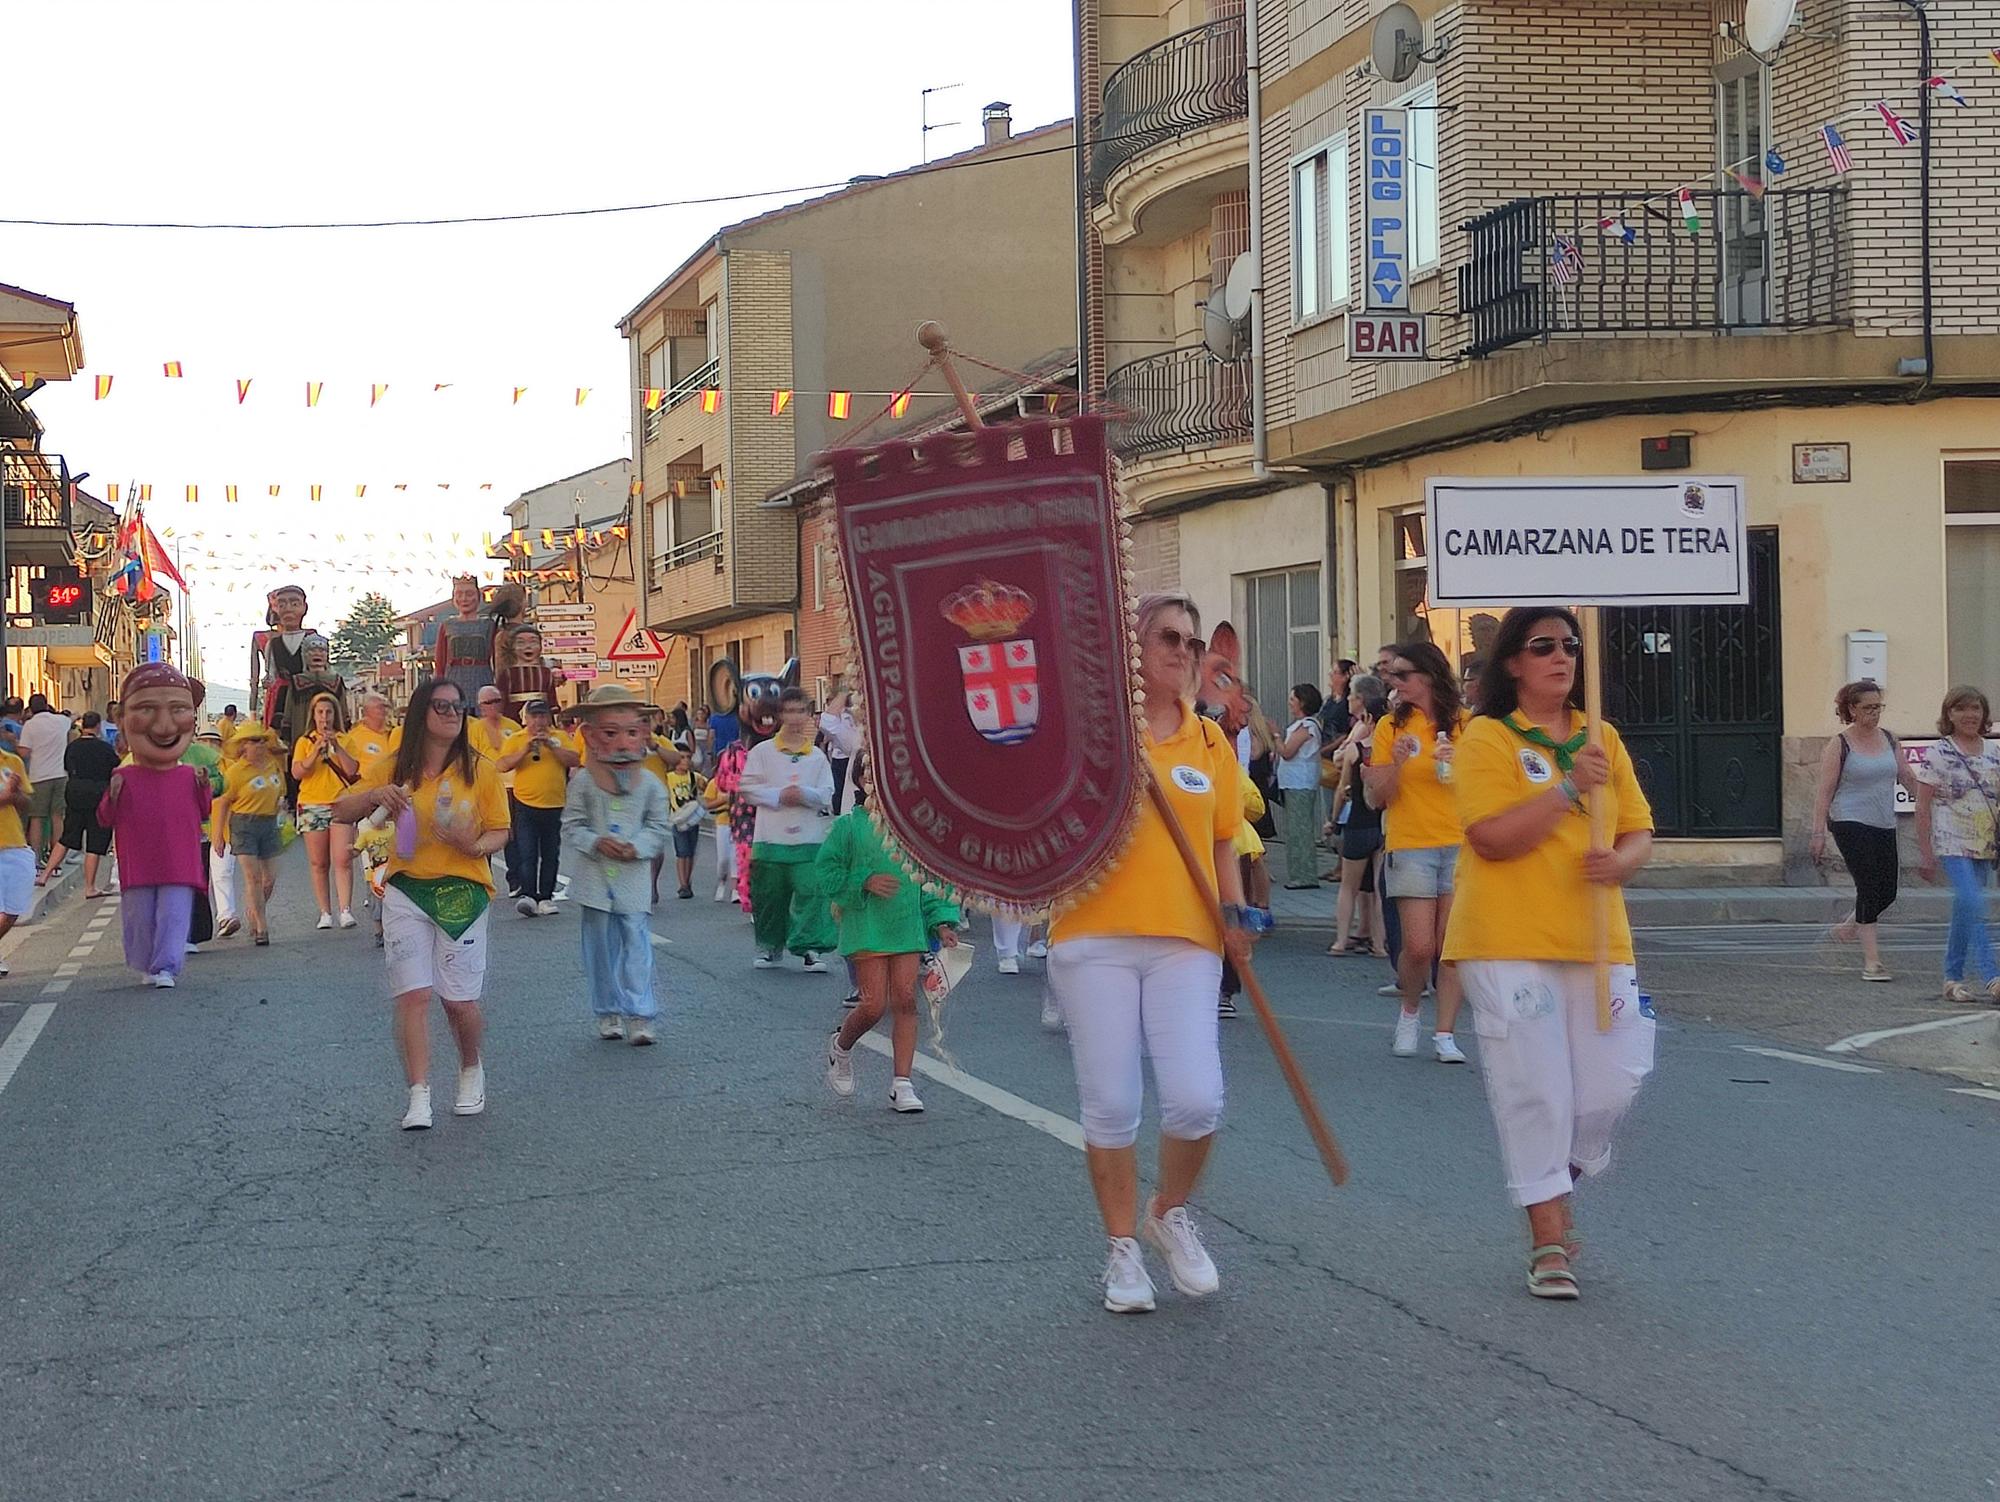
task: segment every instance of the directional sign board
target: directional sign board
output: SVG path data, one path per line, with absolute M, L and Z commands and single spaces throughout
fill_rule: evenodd
M 1441 606 L 1526 605 L 1745 604 L 1748 600 L 1744 483 L 1742 477 L 1682 476 L 1579 478 L 1432 479 L 1426 485 L 1429 604 Z
M 1364 111 L 1364 306 L 1370 311 L 1400 312 L 1408 310 L 1409 111 L 1402 108 L 1383 108 Z
M 638 623 L 635 608 L 630 610 L 613 644 L 606 652 L 606 656 L 615 662 L 663 662 L 668 654 L 664 645 L 655 634 Z

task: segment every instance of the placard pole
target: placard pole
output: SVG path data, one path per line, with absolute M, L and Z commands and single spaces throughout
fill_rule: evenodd
M 937 321 L 927 321 L 920 325 L 917 334 L 918 341 L 930 354 L 932 363 L 945 380 L 959 407 L 969 429 L 978 430 L 986 426 L 951 359 L 947 332 Z
M 1603 664 L 1600 608 L 1590 605 L 1581 609 L 1587 738 L 1590 745 L 1603 748 Z M 1594 884 L 1592 900 L 1596 1018 L 1599 1032 L 1610 1032 L 1612 1024 L 1610 974 L 1610 936 L 1612 904 L 1617 894 L 1610 885 Z M 1608 784 L 1589 795 L 1590 838 L 1592 851 L 1610 850 L 1613 836 L 1610 788 Z

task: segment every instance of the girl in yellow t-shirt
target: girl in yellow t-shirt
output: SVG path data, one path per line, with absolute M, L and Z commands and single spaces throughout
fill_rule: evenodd
M 308 704 L 308 733 L 300 736 L 293 749 L 290 768 L 298 784 L 298 827 L 307 849 L 313 887 L 320 908 L 318 929 L 333 929 L 337 910 L 341 929 L 354 928 L 356 921 L 351 914 L 353 873 L 351 828 L 334 826 L 331 805 L 359 776 L 360 764 L 344 743 L 347 731 L 339 702 L 331 694 L 319 694 Z
M 1438 648 L 1427 641 L 1397 645 L 1385 672 L 1396 698 L 1394 709 L 1377 723 L 1363 780 L 1367 799 L 1384 813 L 1383 897 L 1396 902 L 1402 940 L 1397 973 L 1402 1003 L 1391 1050 L 1398 1056 L 1414 1056 L 1419 1050 L 1421 996 L 1432 975 L 1452 907 L 1455 870 L 1462 834 L 1451 786 L 1455 740 L 1465 725 L 1459 678 Z M 1462 996 L 1457 978 L 1447 965 L 1436 973 L 1437 1015 L 1432 1047 L 1439 1062 L 1465 1063 L 1453 1031 Z
M 253 944 L 268 946 L 268 905 L 275 886 L 276 860 L 281 848 L 277 817 L 285 791 L 284 771 L 275 753 L 279 744 L 275 732 L 260 724 L 242 721 L 230 736 L 231 758 L 223 764 L 224 789 L 211 814 L 215 849 L 226 857 L 232 850 L 242 874 Z
M 1605 725 L 1601 745 L 1585 745 L 1584 716 L 1574 703 L 1581 635 L 1576 617 L 1560 608 L 1512 609 L 1502 621 L 1479 685 L 1481 713 L 1466 729 L 1454 780 L 1466 837 L 1443 955 L 1460 976 L 1473 1011 L 1485 1080 L 1511 1195 L 1529 1219 L 1529 1292 L 1542 1298 L 1575 1299 L 1572 1184 L 1608 1168 L 1614 1131 L 1653 1065 L 1654 1021 L 1641 1013 L 1629 926 L 1620 889 L 1646 862 L 1652 846 L 1652 813 L 1617 731 Z M 1594 910 L 1598 892 L 1611 886 L 1612 1028 L 1601 1034 L 1596 1021 Z M 1591 850 L 1586 799 L 1610 801 L 1615 842 L 1610 850 Z

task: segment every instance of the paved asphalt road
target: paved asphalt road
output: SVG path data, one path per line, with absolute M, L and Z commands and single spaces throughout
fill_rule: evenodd
M 1037 1026 L 1038 979 L 994 975 L 982 921 L 980 965 L 953 1002 L 948 1044 L 994 1106 L 928 1079 L 924 1117 L 888 1113 L 886 1061 L 864 1054 L 852 1102 L 825 1091 L 818 1056 L 842 989 L 837 979 L 752 971 L 745 921 L 701 899 L 658 914 L 665 1042 L 649 1051 L 595 1041 L 577 993 L 576 918 L 495 917 L 487 1115 L 404 1135 L 377 954 L 363 931 L 308 932 L 301 856 L 286 856 L 274 947 L 219 944 L 172 994 L 144 990 L 120 967 L 115 922 L 85 927 L 105 904 L 70 901 L 20 943 L 0 992 L 0 1070 L 42 1028 L 0 1095 L 0 1498 L 44 1499 L 1071 1498 L 1990 1500 L 2000 1493 L 1995 1419 L 2000 1102 L 1952 1092 L 1964 1082 L 1892 1067 L 1859 1074 L 1746 1051 L 1765 1040 L 1686 1020 L 1680 983 L 1662 1017 L 1660 1065 L 1624 1137 L 1621 1168 L 1583 1202 L 1585 1300 L 1567 1307 L 1530 1301 L 1476 1069 L 1393 1059 L 1372 963 L 1324 960 L 1319 937 L 1280 933 L 1259 967 L 1356 1168 L 1347 1190 L 1329 1189 L 1253 1020 L 1226 1025 L 1230 1112 L 1199 1210 L 1225 1284 L 1207 1304 L 1164 1293 L 1155 1316 L 1107 1316 L 1092 1287 L 1102 1254 L 1079 1152 L 1063 1138 L 1076 1104 L 1063 1040 Z M 66 990 L 42 992 L 61 964 L 80 966 Z M 1718 992 L 1737 982 L 1721 959 L 1705 965 Z

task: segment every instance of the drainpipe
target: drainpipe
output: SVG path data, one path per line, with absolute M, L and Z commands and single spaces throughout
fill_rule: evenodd
M 1090 343 L 1090 313 L 1092 292 L 1087 251 L 1087 217 L 1090 212 L 1089 183 L 1091 138 L 1085 88 L 1084 7 L 1097 0 L 1073 0 L 1073 27 L 1076 38 L 1074 76 L 1073 142 L 1075 149 L 1075 225 L 1077 345 L 1077 379 L 1080 411 L 1089 410 L 1093 376 Z
M 1264 281 L 1263 190 L 1259 0 L 1245 0 L 1250 219 L 1250 251 L 1256 258 L 1257 272 L 1251 292 L 1250 324 L 1253 473 L 1258 480 L 1270 478 L 1269 441 L 1266 413 L 1266 371 L 1264 351 Z
M 1932 247 L 1932 191 L 1931 187 L 1932 143 L 1931 135 L 1932 99 L 1928 81 L 1932 74 L 1932 41 L 1926 0 L 1898 0 L 1912 11 L 1919 27 L 1920 229 L 1922 340 L 1922 379 L 1910 399 L 1920 398 L 1936 381 L 1934 342 Z

